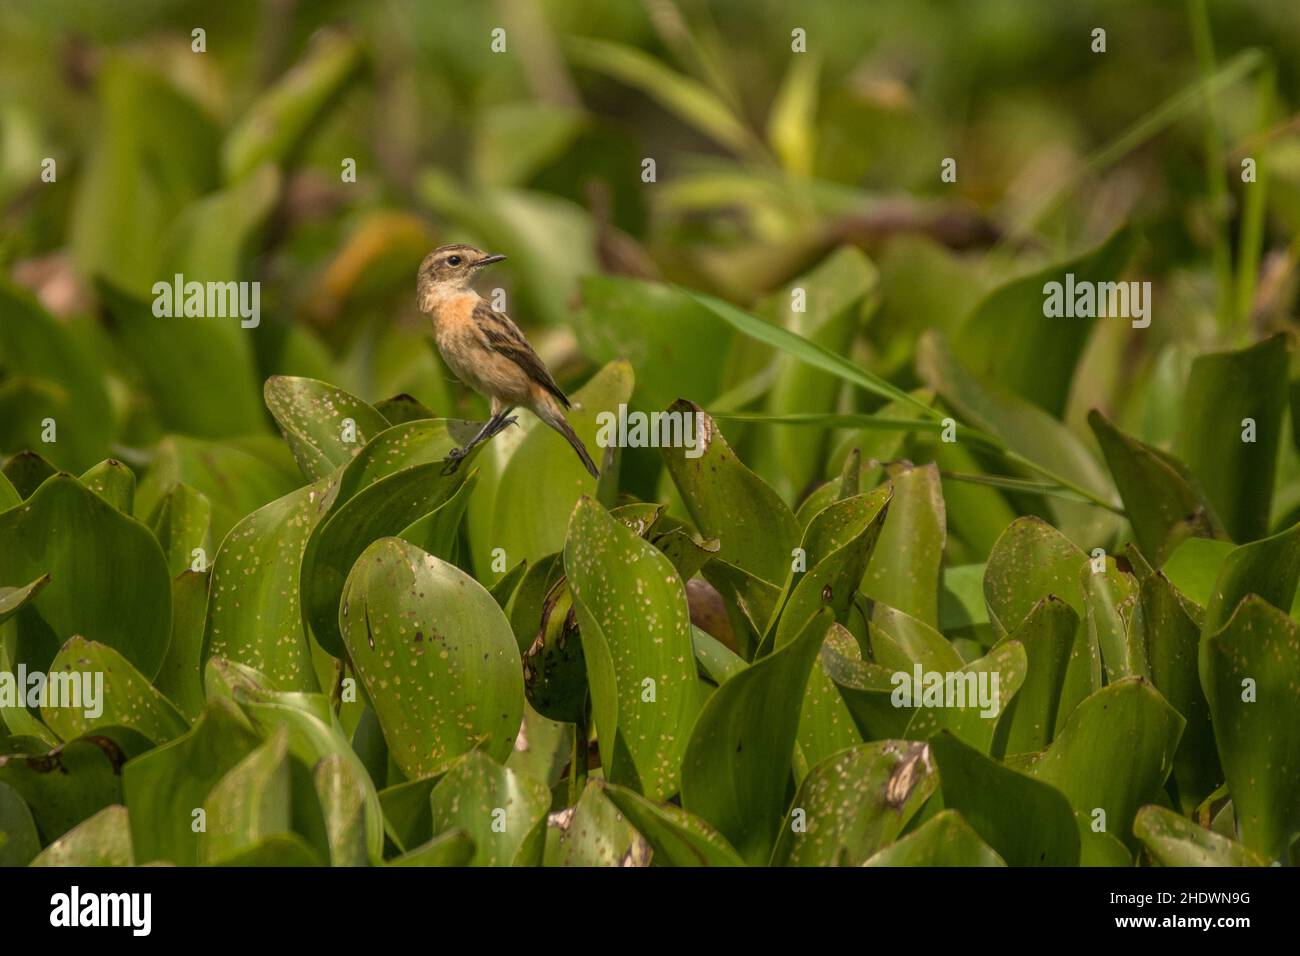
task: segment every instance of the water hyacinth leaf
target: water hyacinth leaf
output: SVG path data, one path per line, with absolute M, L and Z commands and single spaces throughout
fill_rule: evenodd
M 863 658 L 857 639 L 845 628 L 837 624 L 830 629 L 819 655 L 819 662 L 824 672 L 840 693 L 862 737 L 869 740 L 902 738 L 913 713 L 893 704 L 895 687 L 895 669 Z
M 931 752 L 939 771 L 944 807 L 958 811 L 971 828 L 1010 866 L 1073 866 L 1079 862 L 1080 837 L 1069 802 L 1059 790 L 991 760 L 945 731 L 930 740 Z
M 0 587 L 0 624 L 3 624 L 19 612 L 22 608 L 30 603 L 51 580 L 48 574 L 42 575 L 26 585 L 19 587 Z
M 312 771 L 314 788 L 324 820 L 331 866 L 364 866 L 370 862 L 366 819 L 368 787 L 363 779 L 358 777 L 359 768 L 356 762 L 345 760 L 341 754 L 331 754 L 322 758 Z
M 383 814 L 385 835 L 400 849 L 415 848 L 433 837 L 429 795 L 442 776 L 435 776 L 393 784 L 380 791 L 378 795 Z
M 48 843 L 109 805 L 121 803 L 123 790 L 122 773 L 128 755 L 114 740 L 102 735 L 92 735 L 68 741 L 47 753 L 0 755 L 0 781 L 18 793 L 30 808 L 42 841 Z
M 524 687 L 529 704 L 544 716 L 554 720 L 576 723 L 584 719 L 588 702 L 588 684 L 587 667 L 581 636 L 571 592 L 566 583 L 549 592 L 543 605 L 536 637 L 524 652 L 523 661 Z
M 100 811 L 52 842 L 30 864 L 37 867 L 70 867 L 135 866 L 134 851 L 131 841 L 128 811 L 126 806 L 115 804 Z
M 899 741 L 866 742 L 831 756 L 815 765 L 800 784 L 770 861 L 773 866 L 856 866 L 893 841 L 936 789 L 937 779 L 926 743 Z
M 22 451 L 6 460 L 2 471 L 10 488 L 16 492 L 19 500 L 27 499 L 49 478 L 57 474 L 57 469 L 48 461 L 39 454 L 29 451 Z
M 411 395 L 403 393 L 379 402 L 374 405 L 375 410 L 387 420 L 390 425 L 396 425 L 422 419 L 433 419 L 437 417 L 432 410 Z
M 1135 817 L 1132 830 L 1151 858 L 1161 866 L 1235 867 L 1268 865 L 1264 858 L 1240 843 L 1219 835 L 1172 811 L 1155 805 L 1141 807 Z
M 698 817 L 671 803 L 656 804 L 632 790 L 608 783 L 604 787 L 605 796 L 621 810 L 633 827 L 644 837 L 652 852 L 651 865 L 700 867 L 705 866 L 744 866 L 744 861 L 719 833 Z
M 9 867 L 27 866 L 41 850 L 41 843 L 30 810 L 18 792 L 6 784 L 0 782 L 0 866 Z
M 1292 527 L 1269 537 L 1240 546 L 1230 551 L 1219 567 L 1214 586 L 1205 605 L 1203 634 L 1208 636 L 1217 633 L 1226 623 L 1246 596 L 1253 594 L 1283 611 L 1289 610 L 1294 602 L 1300 577 L 1300 522 Z
M 1120 570 L 1111 556 L 1104 559 L 1103 571 L 1098 572 L 1095 560 L 1087 563 L 1081 572 L 1089 640 L 1099 648 L 1107 683 L 1112 683 L 1126 676 L 1151 677 L 1147 656 L 1147 635 L 1140 609 L 1139 594 L 1140 586 L 1134 576 Z
M 1133 849 L 1132 822 L 1138 808 L 1156 798 L 1172 770 L 1174 757 L 1185 721 L 1144 678 L 1128 676 L 1093 693 L 1072 712 L 1050 746 L 1023 768 L 1031 777 L 1051 785 L 1064 794 L 1081 817 L 1090 823 L 1103 819 L 1105 830 Z M 1104 811 L 1104 817 L 1098 818 L 1097 810 Z
M 1168 702 L 1186 721 L 1186 727 L 1174 759 L 1174 775 L 1179 803 L 1183 811 L 1191 813 L 1223 780 L 1215 743 L 1208 704 L 1199 679 L 1198 664 L 1201 629 L 1164 574 L 1153 574 L 1142 581 L 1140 595 L 1142 611 L 1146 626 L 1147 650 L 1153 683 Z
M 717 559 L 772 585 L 787 580 L 793 551 L 802 537 L 800 525 L 787 504 L 760 478 L 741 463 L 706 412 L 688 401 L 674 402 L 669 411 L 694 416 L 702 455 L 687 458 L 686 449 L 668 448 L 662 450 L 669 473 L 700 535 L 721 541 Z
M 1094 408 L 1088 415 L 1088 422 L 1100 445 L 1132 526 L 1134 535 L 1141 550 L 1156 567 L 1161 566 L 1178 545 L 1189 536 L 1213 537 L 1219 535 L 1218 520 L 1209 504 L 1196 488 L 1186 467 L 1174 457 L 1125 434 Z
M 933 626 L 937 626 L 940 573 L 946 537 L 946 521 L 944 501 L 938 471 L 933 463 L 894 474 L 890 481 L 893 493 L 889 507 L 889 514 L 862 581 L 862 593 Z
M 359 75 L 365 61 L 358 40 L 341 31 L 331 30 L 317 36 L 303 58 L 284 74 L 270 90 L 261 97 L 228 135 L 221 150 L 221 164 L 228 182 L 238 180 L 267 161 L 288 164 L 306 136 L 314 129 L 319 118 Z
M 168 490 L 156 507 L 148 522 L 165 554 L 169 572 L 174 578 L 197 565 L 195 550 L 201 550 L 203 555 L 212 554 L 214 543 L 211 536 L 212 503 L 206 496 L 186 484 L 178 482 Z M 205 557 L 199 567 L 208 563 Z
M 1300 624 L 1259 596 L 1246 596 L 1221 630 L 1205 633 L 1201 641 L 1200 674 L 1212 717 L 1213 729 L 1243 844 L 1270 860 L 1284 859 L 1289 844 L 1300 827 L 1300 699 L 1294 691 L 1300 680 Z
M 532 562 L 563 548 L 573 507 L 583 495 L 595 495 L 596 481 L 587 473 L 566 440 L 547 427 L 534 420 L 510 454 L 493 487 L 485 472 L 482 502 L 470 502 L 470 536 L 475 568 L 491 568 L 494 548 L 504 549 L 507 562 L 526 560 Z M 620 407 L 630 400 L 635 380 L 630 363 L 620 360 L 606 365 L 570 397 L 574 405 L 567 414 L 571 425 L 594 459 L 599 461 L 602 453 L 598 438 L 602 415 L 616 416 Z
M 1117 315 L 1105 315 L 1111 322 L 1135 317 L 1137 303 L 1130 300 L 1128 283 L 1114 283 L 1128 260 L 1134 245 L 1132 232 L 1121 229 L 1097 247 L 1075 257 L 1013 280 L 991 291 L 975 308 L 955 340 L 955 349 L 968 359 L 973 373 L 997 383 L 1058 419 L 1063 414 L 1073 376 L 1097 317 L 1109 306 L 1106 285 L 1113 283 L 1121 297 L 1119 305 L 1127 307 Z M 1096 291 L 1098 301 L 1076 315 L 1074 302 L 1063 301 L 1073 287 L 1081 294 Z
M 523 720 L 512 751 L 505 763 L 508 768 L 531 776 L 554 788 L 558 785 L 573 755 L 575 728 L 572 724 L 549 719 L 525 704 Z
M 203 656 L 204 661 L 214 657 L 245 664 L 267 675 L 277 687 L 286 690 L 313 691 L 318 689 L 307 636 L 304 630 L 299 574 L 309 537 L 331 503 L 334 487 L 329 479 L 322 479 L 261 507 L 239 522 L 225 539 L 213 563 Z
M 106 459 L 85 472 L 80 479 L 82 484 L 126 515 L 131 515 L 136 484 L 135 476 L 129 467 L 114 459 Z
M 0 511 L 4 511 L 17 504 L 21 503 L 24 497 L 20 494 L 4 471 L 0 469 Z
M 451 563 L 461 563 L 461 532 L 464 514 L 478 481 L 479 469 L 472 469 L 450 499 L 437 505 L 433 511 L 413 522 L 396 535 L 425 551 Z
M 714 683 L 719 685 L 749 665 L 746 661 L 710 635 L 693 625 L 692 636 L 695 657 L 702 673 Z
M 138 864 L 165 861 L 181 865 L 194 865 L 198 862 L 199 834 L 192 830 L 194 808 L 201 808 L 209 792 L 225 774 L 262 743 L 230 701 L 214 699 L 187 734 L 132 760 L 123 770 L 121 787 L 130 816 L 133 844 Z
M 198 860 L 206 865 L 218 864 L 245 852 L 270 837 L 289 833 L 291 829 L 291 779 L 288 752 L 288 732 L 281 728 L 227 772 L 212 789 L 204 800 L 203 809 L 209 823 L 198 836 Z
M 102 727 L 128 727 L 157 744 L 163 744 L 186 732 L 190 725 L 171 703 L 160 693 L 121 655 L 108 646 L 76 636 L 64 644 L 49 667 L 47 693 L 59 692 L 60 704 L 48 701 L 40 710 L 47 726 L 65 740 L 85 736 Z
M 650 846 L 603 791 L 604 787 L 599 780 L 589 780 L 576 804 L 548 816 L 543 865 L 588 867 L 647 866 L 650 855 Z
M 763 863 L 769 856 L 784 813 L 800 708 L 809 674 L 833 619 L 829 608 L 814 615 L 797 638 L 728 679 L 708 698 L 693 728 L 682 767 L 682 808 L 699 816 L 718 830 L 749 864 Z
M 638 789 L 651 799 L 662 800 L 676 792 L 689 729 L 703 705 L 705 690 L 696 677 L 688 606 L 684 587 L 668 558 L 589 498 L 582 498 L 574 509 L 565 546 L 564 561 L 587 662 L 593 711 L 604 764 L 611 782 L 639 781 Z
M 487 754 L 501 761 L 511 752 L 523 712 L 523 690 L 518 650 L 507 619 L 491 595 L 464 572 L 400 539 L 384 538 L 365 549 L 344 586 L 339 625 L 349 657 L 370 698 L 394 759 L 410 779 L 440 773 L 450 762 L 481 744 Z
M 342 389 L 313 379 L 287 376 L 271 376 L 264 385 L 264 400 L 308 481 L 316 481 L 329 475 L 352 459 L 371 438 L 389 427 L 389 421 L 369 404 Z
M 443 474 L 444 466 L 438 461 L 406 468 L 366 486 L 340 506 L 336 497 L 332 511 L 311 531 L 301 563 L 300 582 L 304 615 L 315 638 L 326 651 L 338 658 L 343 654 L 339 610 L 347 576 L 366 548 L 381 537 L 397 534 L 453 497 L 466 477 L 464 469 L 450 475 Z M 344 494 L 349 475 L 346 471 L 340 480 L 339 497 Z
M 435 837 L 389 862 L 388 866 L 411 867 L 461 867 L 469 865 L 474 857 L 475 847 L 473 839 L 462 830 L 452 829 Z
M 915 740 L 928 739 L 943 729 L 984 754 L 992 749 L 999 721 L 1025 681 L 1028 668 L 1027 652 L 1017 640 L 1007 640 L 994 648 L 985 656 L 965 665 L 957 672 L 924 672 L 918 662 L 904 685 L 896 677 L 895 684 L 901 706 L 916 708 L 915 715 L 908 724 L 904 737 Z
M 1085 554 L 1056 529 L 1036 517 L 1017 518 L 1000 537 L 989 557 L 984 576 L 984 592 L 990 619 L 1002 634 L 1015 629 L 1042 598 L 1052 594 L 1064 601 L 1081 617 L 1085 612 L 1080 573 L 1086 562 Z
M 545 785 L 528 776 L 501 766 L 479 752 L 471 752 L 449 770 L 432 790 L 429 797 L 433 831 L 437 834 L 456 827 L 462 830 L 474 841 L 475 851 L 470 866 L 536 865 L 541 860 L 550 795 Z
M 0 550 L 0 581 L 28 583 L 47 573 L 51 580 L 18 617 L 17 663 L 25 663 L 29 669 L 45 670 L 62 643 L 76 634 L 112 647 L 150 679 L 157 674 L 169 643 L 171 619 L 170 581 L 163 553 L 147 528 L 109 505 L 71 476 L 58 475 L 45 482 L 23 506 L 0 514 L 0 539 L 8 544 Z M 131 568 L 129 576 L 118 573 L 120 568 Z
M 1287 395 L 1287 370 L 1290 352 L 1286 337 L 1279 334 L 1240 351 L 1207 354 L 1195 358 L 1187 381 L 1176 451 L 1199 481 L 1204 492 L 1232 539 L 1245 544 L 1268 534 L 1275 468 Z
M 874 854 L 862 865 L 877 867 L 945 867 L 949 866 L 964 867 L 1005 866 L 1005 862 L 965 821 L 957 811 L 946 808 L 905 836 Z
M 1025 648 L 1027 671 L 1024 683 L 1005 708 L 996 731 L 992 752 L 998 755 L 1034 752 L 1046 747 L 1052 740 L 1070 657 L 1079 623 L 1078 615 L 1064 602 L 1051 595 L 1040 601 L 1015 630 L 1003 642 L 1013 640 Z
M 222 860 L 216 865 L 234 868 L 269 867 L 288 868 L 321 866 L 323 862 L 317 852 L 299 835 L 292 833 L 283 833 L 266 837 L 250 847 Z

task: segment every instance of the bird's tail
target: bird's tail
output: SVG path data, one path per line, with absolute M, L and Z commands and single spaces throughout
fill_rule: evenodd
M 553 407 L 548 403 L 541 416 L 545 422 L 562 435 L 572 447 L 589 473 L 595 478 L 599 478 L 599 471 L 580 438 L 569 424 L 561 410 Z

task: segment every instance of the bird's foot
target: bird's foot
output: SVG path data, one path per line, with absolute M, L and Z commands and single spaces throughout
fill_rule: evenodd
M 453 448 L 447 455 L 446 463 L 440 474 L 444 476 L 451 475 L 457 471 L 465 454 L 465 450 L 460 448 Z

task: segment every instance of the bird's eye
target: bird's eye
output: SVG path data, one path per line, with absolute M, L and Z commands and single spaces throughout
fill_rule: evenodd
M 457 255 L 451 255 L 447 260 L 448 264 L 453 266 L 457 266 L 461 264 L 461 257 Z

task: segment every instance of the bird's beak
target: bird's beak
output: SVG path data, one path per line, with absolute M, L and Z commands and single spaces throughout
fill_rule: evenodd
M 489 265 L 497 262 L 504 261 L 507 257 L 501 254 L 493 254 L 485 257 L 479 260 L 478 265 L 483 266 Z

